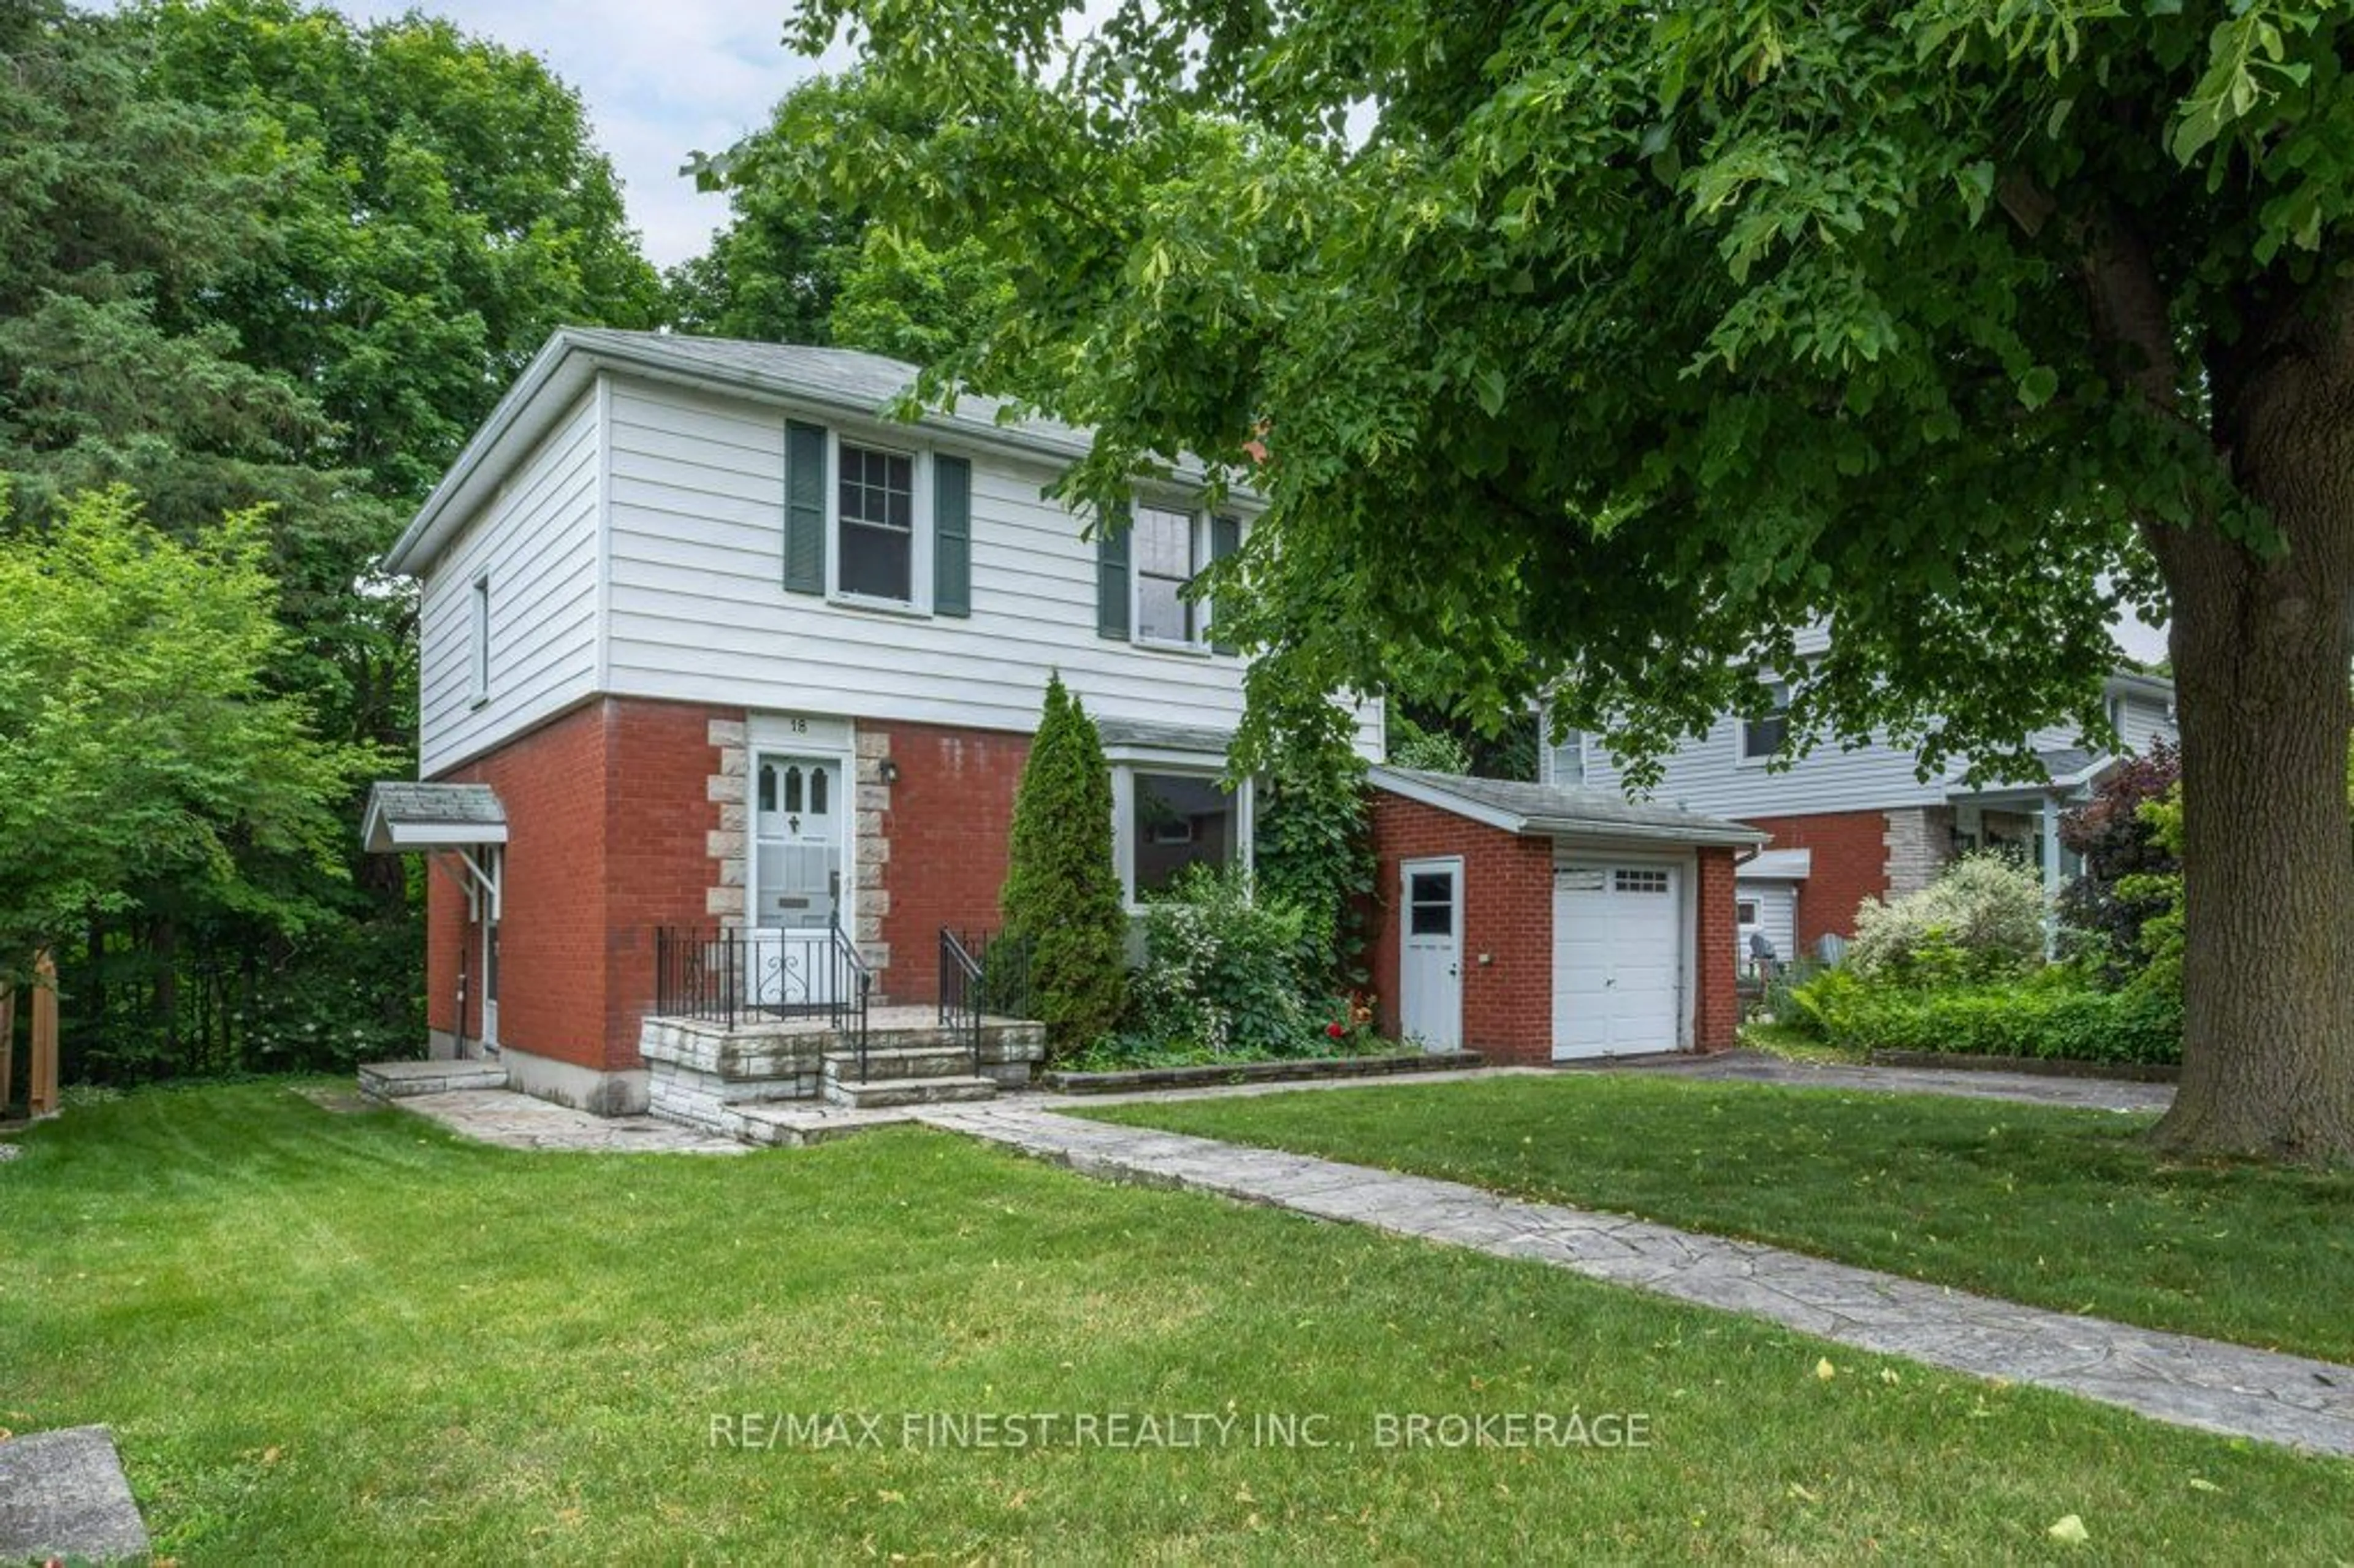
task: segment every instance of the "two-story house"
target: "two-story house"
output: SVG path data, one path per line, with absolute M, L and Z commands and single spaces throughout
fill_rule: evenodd
M 1981 847 L 2010 846 L 2040 866 L 2052 893 L 2075 868 L 2057 836 L 2061 814 L 2082 801 L 2118 758 L 2062 726 L 2037 732 L 2028 741 L 2045 770 L 2042 777 L 1972 787 L 1959 764 L 1925 779 L 1914 753 L 1882 742 L 1844 748 L 1826 745 L 1785 766 L 1774 766 L 1787 742 L 1787 724 L 1777 708 L 1755 719 L 1729 715 L 1671 753 L 1653 798 L 1744 822 L 1771 835 L 1768 847 L 1743 860 L 1736 871 L 1734 942 L 1744 959 L 1760 936 L 1783 960 L 1815 953 L 1823 937 L 1852 935 L 1856 910 L 1865 899 L 1898 896 L 1925 885 L 1957 854 Z M 2120 670 L 2104 684 L 2108 717 L 2122 753 L 2137 754 L 2174 735 L 2172 684 L 2162 678 Z M 1622 792 L 1625 779 L 1597 737 L 1571 732 L 1562 742 L 1540 747 L 1540 779 L 1548 783 Z M 1777 699 L 1787 687 L 1769 682 Z
M 602 330 L 561 330 L 536 355 L 395 544 L 386 566 L 419 582 L 420 782 L 379 785 L 363 830 L 372 848 L 431 856 L 427 990 L 434 1054 L 495 1057 L 510 1086 L 609 1113 L 722 1096 L 811 1091 L 807 1065 L 771 1055 L 749 1086 L 741 1045 L 650 1025 L 664 997 L 758 1016 L 837 1000 L 843 986 L 913 1009 L 944 1001 L 951 934 L 995 926 L 1015 787 L 1055 671 L 1097 720 L 1114 772 L 1116 861 L 1132 906 L 1193 863 L 1250 861 L 1255 791 L 1220 783 L 1243 701 L 1243 660 L 1218 641 L 1216 605 L 1186 595 L 1195 575 L 1248 535 L 1253 503 L 1204 511 L 1198 470 L 1137 493 L 1126 529 L 1094 532 L 1047 492 L 1087 436 L 973 397 L 910 422 L 888 418 L 914 367 L 858 352 Z M 1647 971 L 1657 1006 L 1601 1028 L 1572 1019 L 1575 1052 L 1728 1043 L 1731 966 L 1690 963 L 1702 875 L 1725 880 L 1745 829 L 1669 810 L 1629 818 L 1612 799 L 1492 803 L 1376 770 L 1413 842 L 1384 846 L 1402 918 L 1390 926 L 1389 1021 L 1420 1038 L 1546 1059 L 1555 1047 L 1552 887 L 1555 840 L 1578 833 L 1577 885 L 1611 865 L 1627 874 L 1572 902 L 1606 936 L 1613 892 L 1662 914 L 1616 947 L 1575 942 L 1579 995 L 1612 992 L 1614 964 Z M 1359 749 L 1383 756 L 1383 708 L 1357 706 Z M 1516 847 L 1490 887 L 1479 842 Z M 1397 974 L 1400 926 L 1416 979 Z

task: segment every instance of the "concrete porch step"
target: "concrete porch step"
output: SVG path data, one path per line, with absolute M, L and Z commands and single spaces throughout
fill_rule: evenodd
M 855 1109 L 871 1109 L 901 1106 L 967 1102 L 992 1098 L 999 1089 L 995 1080 L 974 1075 L 891 1078 L 875 1077 L 864 1083 L 837 1080 L 829 1076 L 823 1086 L 823 1097 L 828 1103 Z
M 509 1082 L 505 1069 L 494 1061 L 446 1059 L 363 1064 L 357 1071 L 359 1091 L 366 1097 L 380 1101 L 460 1091 L 504 1089 Z
M 973 1053 L 958 1044 L 870 1044 L 866 1057 L 868 1078 L 932 1078 L 973 1075 Z M 856 1076 L 858 1054 L 851 1049 L 829 1049 L 823 1055 L 823 1072 L 828 1080 L 846 1080 Z

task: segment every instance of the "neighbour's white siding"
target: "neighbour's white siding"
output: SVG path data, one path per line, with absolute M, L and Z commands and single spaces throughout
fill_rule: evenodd
M 1667 759 L 1662 781 L 1650 798 L 1697 811 L 1735 818 L 1877 810 L 1944 802 L 1947 786 L 1943 779 L 1919 780 L 1914 756 L 1878 743 L 1847 751 L 1823 745 L 1787 771 L 1736 760 L 1736 719 L 1721 718 L 1703 737 L 1687 742 Z M 1586 787 L 1613 791 L 1624 789 L 1623 775 L 1604 744 L 1589 744 L 1585 760 Z
M 2153 743 L 2161 738 L 2169 741 L 2177 739 L 2177 731 L 2170 705 L 2154 698 L 2128 694 L 2121 700 L 2117 722 L 2121 744 L 2126 752 L 2137 755 L 2146 753 Z
M 1054 466 L 981 447 L 939 446 L 972 460 L 971 616 L 938 617 L 855 608 L 782 588 L 784 410 L 755 401 L 618 376 L 610 382 L 610 687 L 615 694 L 1025 732 L 1034 726 L 1048 673 L 1057 669 L 1095 715 L 1231 729 L 1242 715 L 1242 661 L 1233 656 L 1146 650 L 1097 635 L 1096 548 L 1080 535 L 1080 519 L 1040 493 L 1056 477 Z M 923 427 L 887 427 L 832 418 L 823 423 L 906 450 L 933 444 Z M 1382 717 L 1377 704 L 1360 719 L 1361 739 L 1378 745 Z
M 597 577 L 598 473 L 597 401 L 592 393 L 566 412 L 425 577 L 419 602 L 420 776 L 428 779 L 594 693 L 597 682 Z M 490 623 L 487 699 L 475 701 L 472 604 L 476 582 L 488 573 Z
M 1846 750 L 1827 743 L 1785 771 L 1735 759 L 1735 719 L 1721 718 L 1704 737 L 1685 743 L 1667 761 L 1661 783 L 1651 798 L 1702 812 L 1736 818 L 1885 810 L 1943 804 L 1967 769 L 1958 764 L 1925 782 L 1919 778 L 1917 756 L 1879 741 Z M 1587 787 L 1615 791 L 1623 789 L 1623 775 L 1600 742 L 1587 746 L 1585 777 Z M 2029 740 L 2033 750 L 2058 750 L 2084 745 L 2074 726 L 2054 726 L 2037 730 Z

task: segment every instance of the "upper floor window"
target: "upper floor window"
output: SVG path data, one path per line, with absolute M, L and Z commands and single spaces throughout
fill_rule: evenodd
M 1188 601 L 1183 593 L 1200 570 L 1200 528 L 1193 514 L 1141 506 L 1135 513 L 1132 530 L 1134 560 L 1135 635 L 1139 640 L 1191 645 L 1198 643 L 1196 605 Z
M 490 693 L 491 587 L 488 573 L 477 577 L 472 584 L 469 599 L 469 618 L 470 701 L 476 706 L 487 703 Z
M 1557 787 L 1577 788 L 1585 785 L 1585 754 L 1586 737 L 1583 732 L 1572 730 L 1559 743 L 1550 747 L 1551 766 L 1550 783 Z
M 1767 683 L 1766 689 L 1770 696 L 1770 708 L 1762 716 L 1744 717 L 1738 721 L 1739 759 L 1744 761 L 1762 761 L 1781 752 L 1788 742 L 1788 717 L 1789 688 L 1786 683 Z
M 791 419 L 785 422 L 783 588 L 789 592 L 837 598 L 850 602 L 939 616 L 965 617 L 972 614 L 972 470 L 970 459 L 940 452 L 899 450 L 849 439 L 823 427 Z
M 916 484 L 914 458 L 907 454 L 859 446 L 844 441 L 840 444 L 837 507 L 839 547 L 838 588 L 843 593 L 915 603 Z
M 1188 593 L 1204 569 L 1241 547 L 1241 520 L 1160 505 L 1138 504 L 1123 522 L 1106 526 L 1098 535 L 1098 631 L 1105 637 L 1173 649 L 1235 652 L 1218 641 L 1212 605 Z

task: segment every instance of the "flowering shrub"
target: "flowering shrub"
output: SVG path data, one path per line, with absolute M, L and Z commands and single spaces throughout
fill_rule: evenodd
M 2047 905 L 2037 873 L 2022 863 L 2000 853 L 1981 853 L 1958 859 L 1927 887 L 1888 903 L 1868 898 L 1857 911 L 1855 938 L 1848 948 L 1846 964 L 1865 980 L 1917 988 L 1990 981 L 2030 972 L 2043 961 Z
M 1196 867 L 1145 910 L 1145 963 L 1133 980 L 1129 1027 L 1122 1032 L 1165 1046 L 1197 1049 L 1213 1057 L 1304 1054 L 1318 1037 L 1295 968 L 1305 915 L 1298 906 L 1281 899 L 1255 897 L 1248 873 Z

